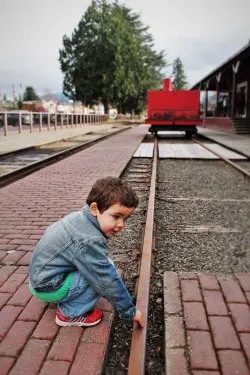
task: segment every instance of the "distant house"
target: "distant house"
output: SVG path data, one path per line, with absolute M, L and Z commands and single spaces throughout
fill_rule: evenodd
M 22 104 L 22 108 L 23 110 L 27 110 L 35 112 L 39 111 L 40 112 L 42 108 L 47 112 L 55 113 L 56 111 L 57 101 L 56 101 L 52 99 L 48 99 L 50 100 L 45 100 L 27 101 L 23 101 Z

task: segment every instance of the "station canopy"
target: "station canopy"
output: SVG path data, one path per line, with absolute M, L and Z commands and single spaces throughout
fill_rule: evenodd
M 236 65 L 239 60 L 242 68 L 245 64 L 250 64 L 250 39 L 249 42 L 236 53 L 212 71 L 191 87 L 191 90 L 203 89 L 205 84 L 209 81 L 209 90 L 213 90 L 216 91 L 216 77 L 221 73 L 220 86 L 220 90 L 227 90 L 229 81 L 232 74 L 232 65 Z

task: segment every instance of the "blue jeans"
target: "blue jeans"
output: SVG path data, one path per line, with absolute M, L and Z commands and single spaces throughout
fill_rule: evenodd
M 102 297 L 94 291 L 87 281 L 78 271 L 73 272 L 73 276 L 70 288 L 66 296 L 58 302 L 58 307 L 65 317 L 66 316 L 72 318 L 85 314 L 89 311 L 93 309 L 97 301 Z M 109 260 L 113 265 L 114 263 L 110 258 Z

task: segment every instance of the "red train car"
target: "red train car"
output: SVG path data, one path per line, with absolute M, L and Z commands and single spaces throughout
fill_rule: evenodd
M 200 94 L 199 90 L 172 90 L 172 84 L 170 79 L 163 79 L 163 90 L 148 90 L 147 120 L 144 122 L 151 125 L 149 131 L 153 133 L 157 134 L 157 131 L 165 130 L 174 131 L 185 131 L 187 137 L 190 137 L 197 132 L 196 125 L 202 125 L 202 121 L 200 117 Z

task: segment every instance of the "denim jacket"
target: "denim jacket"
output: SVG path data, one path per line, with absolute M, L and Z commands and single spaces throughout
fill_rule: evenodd
M 72 213 L 64 217 L 57 222 L 49 226 L 35 248 L 29 268 L 30 283 L 37 292 L 49 292 L 54 291 L 60 287 L 68 273 L 72 271 L 78 270 L 89 283 L 95 292 L 107 299 L 126 319 L 132 319 L 136 312 L 132 299 L 125 285 L 121 279 L 116 273 L 116 269 L 110 262 L 108 256 L 107 243 L 107 239 L 101 230 L 97 220 L 89 211 L 89 206 L 86 204 L 82 211 Z

